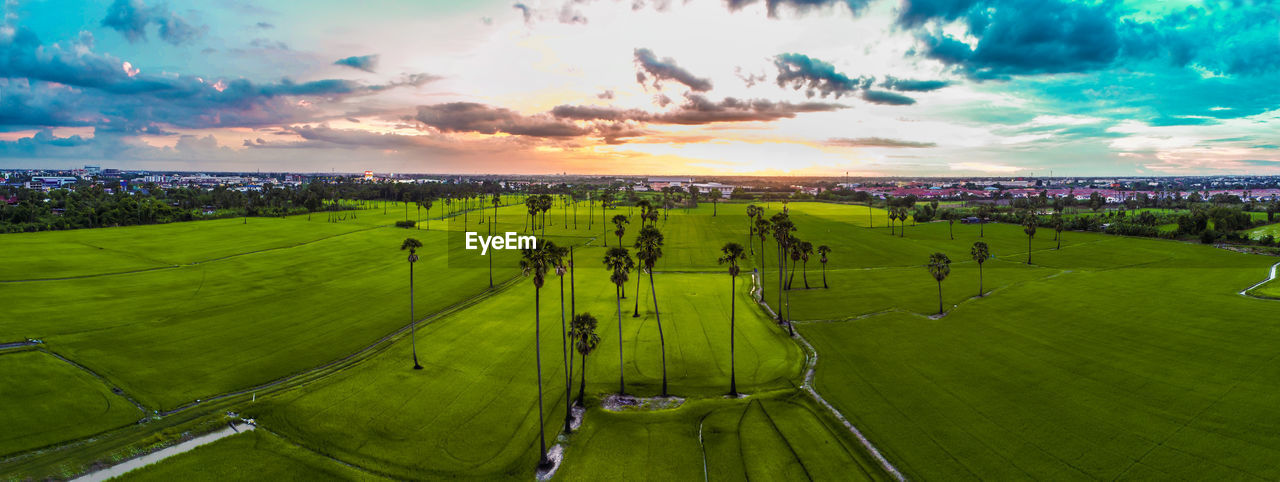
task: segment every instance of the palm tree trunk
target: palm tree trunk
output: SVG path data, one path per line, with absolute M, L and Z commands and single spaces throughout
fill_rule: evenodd
M 535 286 L 535 352 L 537 376 L 539 417 L 540 452 L 541 456 L 539 466 L 546 467 L 551 463 L 547 456 L 547 452 L 545 440 L 545 425 L 543 413 L 544 409 L 543 402 L 543 391 L 541 371 L 540 332 L 540 289 Z
M 954 240 L 954 234 L 953 230 L 954 222 L 953 220 L 949 220 L 949 236 L 951 240 Z
M 979 266 L 980 278 L 979 292 L 978 296 L 981 297 L 984 295 L 983 286 L 983 263 L 980 262 L 978 265 Z
M 828 289 L 829 287 L 827 282 L 827 278 L 825 272 L 825 267 L 826 263 L 824 261 L 822 264 L 822 273 L 823 279 L 824 289 Z
M 792 260 L 791 267 L 788 278 L 786 284 L 786 290 L 790 290 L 793 283 L 795 268 L 795 260 Z
M 734 297 L 736 289 L 735 283 L 737 278 L 731 274 L 731 295 L 730 299 L 731 307 L 731 334 L 730 338 L 731 366 L 731 377 L 729 394 L 732 396 L 737 396 L 736 384 L 735 345 L 735 341 L 734 337 L 735 333 L 736 315 Z
M 807 281 L 807 261 L 804 261 L 802 268 L 802 278 L 806 289 L 810 289 L 809 283 Z
M 410 307 L 411 347 L 415 370 L 420 370 L 423 368 L 419 363 L 416 354 L 416 322 L 414 314 L 413 262 L 410 262 Z
M 586 361 L 587 355 L 583 354 L 581 358 L 580 378 L 580 382 L 579 393 L 576 402 L 580 406 L 585 406 L 584 400 L 585 386 L 585 375 Z
M 782 300 L 784 289 L 783 281 L 785 269 L 781 243 L 778 243 L 778 261 L 779 277 L 778 284 L 779 288 L 777 296 L 778 298 L 778 304 L 776 308 L 778 321 L 780 323 L 784 321 Z
M 1060 250 L 1061 246 L 1061 234 L 1060 232 L 1056 234 L 1057 241 L 1057 245 L 1055 249 L 1056 250 Z
M 621 296 L 616 296 L 618 323 L 619 357 L 619 368 L 620 366 L 619 380 L 620 386 L 619 395 L 625 395 L 624 367 L 623 354 L 623 341 L 621 301 Z M 616 286 L 616 295 L 622 292 L 625 288 L 620 284 Z
M 661 396 L 665 397 L 668 396 L 668 382 L 665 352 L 665 340 L 661 323 L 656 294 L 656 289 L 654 285 L 654 279 L 653 268 L 649 268 L 649 276 L 651 283 L 651 293 L 654 306 L 654 312 L 660 338 L 660 344 L 662 360 L 662 372 L 663 376 Z
M 638 308 L 639 298 L 640 300 L 639 293 L 641 276 L 637 272 L 637 285 L 635 299 L 635 305 L 632 317 L 639 317 Z
M 1031 264 L 1032 237 L 1029 234 L 1028 239 L 1028 257 L 1027 264 Z
M 938 285 L 939 303 L 939 310 L 938 314 L 941 315 L 943 314 L 943 300 L 942 295 L 941 280 L 936 281 Z
M 570 354 L 567 330 L 567 323 L 565 315 L 564 290 L 564 276 L 560 275 L 560 300 L 562 324 L 562 357 L 564 362 L 566 391 L 566 408 L 564 432 L 569 433 L 572 431 L 570 422 L 572 417 L 571 402 L 571 382 L 572 378 Z

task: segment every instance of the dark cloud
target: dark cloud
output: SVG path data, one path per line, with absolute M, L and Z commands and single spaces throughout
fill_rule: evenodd
M 774 57 L 774 63 L 778 70 L 776 81 L 779 86 L 797 89 L 805 89 L 808 96 L 819 94 L 823 97 L 832 96 L 836 98 L 854 93 L 870 86 L 872 79 L 866 77 L 852 78 L 838 72 L 832 64 L 797 53 L 785 53 Z
M 862 92 L 861 97 L 866 101 L 872 103 L 886 105 L 911 105 L 916 103 L 915 99 L 899 94 L 886 91 L 867 89 Z
M 797 53 L 783 53 L 773 59 L 778 72 L 776 79 L 779 86 L 793 88 L 797 90 L 804 89 L 807 96 L 812 97 L 818 95 L 824 98 L 830 96 L 837 98 L 847 95 L 858 95 L 864 100 L 871 103 L 890 105 L 910 105 L 916 102 L 913 98 L 891 92 L 870 89 L 874 82 L 874 78 L 863 76 L 854 78 L 837 71 L 833 64 Z M 935 90 L 948 85 L 942 81 L 926 81 L 904 80 L 889 77 L 881 86 L 903 91 L 920 91 Z
M 611 90 L 606 90 L 596 95 L 598 99 L 608 100 L 612 100 L 615 96 L 615 91 Z
M 728 122 L 765 122 L 794 117 L 801 113 L 834 111 L 846 107 L 840 104 L 811 102 L 797 104 L 759 99 L 742 100 L 730 97 L 719 101 L 713 101 L 697 94 L 689 94 L 684 103 L 669 111 L 653 113 L 637 109 L 620 109 L 607 107 L 560 105 L 551 110 L 551 114 L 557 118 L 584 121 L 632 122 L 654 124 L 699 125 Z
M 891 90 L 913 92 L 924 92 L 936 90 L 949 86 L 952 82 L 940 80 L 923 80 L 901 79 L 889 76 L 879 83 L 880 86 Z
M 832 5 L 843 4 L 847 6 L 852 13 L 860 13 L 868 4 L 870 0 L 765 0 L 766 8 L 770 17 L 776 17 L 780 6 L 788 6 L 800 13 L 805 13 L 815 8 L 824 8 Z M 726 0 L 726 4 L 731 11 L 736 11 L 746 6 L 760 2 L 758 0 Z
M 748 88 L 753 87 L 757 84 L 766 81 L 769 77 L 763 73 L 757 74 L 746 72 L 740 67 L 735 67 L 735 76 L 742 80 Z
M 670 80 L 675 81 L 684 85 L 695 92 L 705 92 L 711 90 L 712 86 L 711 80 L 697 77 L 685 69 L 678 66 L 672 58 L 666 58 L 658 59 L 652 51 L 646 48 L 638 48 L 633 51 L 636 64 L 640 69 L 637 73 L 637 80 L 642 84 L 648 84 L 660 90 L 663 81 Z
M 189 42 L 202 35 L 206 28 L 194 26 L 168 9 L 167 4 L 160 4 L 149 8 L 140 0 L 114 0 L 108 8 L 106 17 L 101 21 L 101 25 L 118 31 L 131 42 L 147 41 L 147 27 L 151 24 L 157 25 L 160 38 L 164 41 L 174 45 L 180 45 Z
M 827 140 L 825 144 L 833 146 L 867 148 L 925 148 L 936 147 L 936 143 L 930 142 L 920 142 L 877 137 L 865 137 L 861 138 L 835 138 Z
M 254 25 L 258 28 L 266 30 L 275 28 L 275 25 L 267 22 L 259 22 Z
M 906 0 L 899 12 L 898 26 L 917 30 L 922 55 L 944 62 L 973 79 L 1007 79 L 1013 76 L 1093 71 L 1135 61 L 1163 59 L 1176 66 L 1197 68 L 1221 75 L 1268 75 L 1280 69 L 1280 4 L 1274 1 L 1207 2 L 1178 9 L 1161 17 L 1136 19 L 1121 2 L 1071 2 L 1063 0 Z M 937 25 L 959 21 L 978 42 L 973 47 L 940 31 Z
M 574 137 L 589 135 L 592 130 L 548 115 L 525 116 L 509 109 L 468 102 L 455 102 L 418 107 L 414 120 L 444 133 L 472 132 L 486 134 L 504 133 L 514 135 L 537 137 Z
M 374 55 L 353 56 L 337 60 L 335 64 L 349 67 L 368 72 L 375 72 L 379 59 L 379 55 L 373 54 Z

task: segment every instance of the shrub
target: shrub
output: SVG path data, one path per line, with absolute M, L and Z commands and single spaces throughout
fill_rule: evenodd
M 1216 241 L 1219 236 L 1215 230 L 1211 229 L 1207 229 L 1202 231 L 1200 235 L 1200 239 L 1201 243 L 1206 244 L 1211 244 Z
M 396 221 L 395 226 L 403 228 L 413 228 L 416 224 L 416 222 L 412 220 L 403 220 L 399 221 Z

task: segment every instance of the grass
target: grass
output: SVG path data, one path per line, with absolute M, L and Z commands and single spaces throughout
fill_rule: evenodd
M 862 206 L 796 202 L 787 205 L 801 239 L 835 248 L 826 267 L 830 288 L 823 289 L 816 255 L 807 265 L 810 288 L 789 292 L 792 315 L 820 356 L 814 386 L 911 479 L 991 479 L 1280 478 L 1275 389 L 1278 304 L 1237 294 L 1265 277 L 1274 259 L 1179 242 L 1065 231 L 1061 249 L 1044 228 L 1030 242 L 1017 225 L 907 224 L 904 236 L 890 236 L 884 212 Z M 461 262 L 474 256 L 447 241 L 446 231 L 487 230 L 483 215 L 432 221 L 431 231 L 388 227 L 405 216 L 403 206 L 373 206 L 340 223 L 324 223 L 324 216 L 237 220 L 24 235 L 10 255 L 34 262 L 5 271 L 0 296 L 16 300 L 0 323 L 5 336 L 44 338 L 46 348 L 98 372 L 152 409 L 163 409 L 301 372 L 346 356 L 405 326 L 407 317 L 403 237 L 418 236 L 427 245 L 417 266 L 418 354 L 426 370 L 413 371 L 407 333 L 328 375 L 214 405 L 255 417 L 272 432 L 230 438 L 148 469 L 154 478 L 172 478 L 208 464 L 213 478 L 232 478 L 278 465 L 307 478 L 358 477 L 328 456 L 390 478 L 527 479 L 538 457 L 532 284 L 525 279 L 488 291 L 488 271 Z M 618 339 L 622 338 L 628 392 L 646 397 L 659 393 L 661 359 L 648 279 L 631 275 L 619 334 L 612 287 L 599 260 L 614 228 L 580 206 L 577 229 L 558 207 L 548 213 L 547 235 L 576 247 L 577 309 L 596 315 L 603 342 L 587 363 L 589 415 L 581 431 L 565 439 L 567 458 L 557 477 L 568 479 L 635 478 L 884 478 L 843 427 L 797 391 L 805 355 L 749 299 L 746 275 L 731 295 L 725 268 L 715 262 L 725 241 L 747 244 L 746 203 L 703 204 L 658 220 L 668 242 L 656 274 L 672 394 L 690 398 L 680 409 L 649 413 L 611 413 L 595 407 L 600 396 L 617 391 Z M 550 276 L 542 293 L 542 356 L 548 442 L 559 432 L 565 392 L 559 334 L 559 279 Z M 776 305 L 776 245 L 753 240 L 745 274 L 761 266 L 765 301 Z M 729 302 L 737 301 L 737 379 L 748 399 L 726 400 Z M 944 252 L 954 263 L 942 290 L 947 316 L 935 320 L 937 285 L 922 266 L 932 252 Z M 117 427 L 128 421 L 63 429 L 13 450 L 61 442 Z M 523 205 L 499 208 L 496 231 L 526 232 Z M 977 297 L 977 270 L 968 249 L 982 239 L 996 257 L 984 264 L 985 297 Z M 72 380 L 50 376 L 57 393 L 94 393 L 110 386 L 90 377 L 85 389 Z M 515 252 L 503 252 L 494 264 L 498 282 L 517 276 Z M 67 418 L 87 409 L 28 403 L 21 410 L 49 410 L 41 419 Z M 640 226 L 629 224 L 622 244 L 630 246 Z M 803 288 L 804 272 L 797 269 L 795 287 Z M 246 458 L 243 470 L 224 460 Z M 638 295 L 641 317 L 630 316 Z M 36 282 L 33 278 L 89 276 Z
M 151 465 L 130 472 L 113 480 L 122 481 L 170 481 L 174 480 L 199 481 L 248 480 L 383 480 L 378 477 L 349 467 L 291 444 L 263 430 L 254 430 L 225 438 Z
M 0 352 L 0 389 L 4 402 L 0 404 L 0 447 L 0 457 L 57 443 L 65 440 L 83 437 L 138 421 L 145 415 L 125 398 L 115 394 L 98 379 L 86 372 L 49 354 L 35 350 Z
M 418 355 L 426 370 L 411 371 L 409 347 L 401 342 L 368 361 L 333 377 L 265 401 L 251 410 L 268 426 L 319 451 L 400 478 L 422 473 L 437 476 L 525 477 L 537 460 L 537 388 L 531 361 L 533 349 L 532 282 L 524 281 L 465 311 L 432 322 L 419 330 Z M 658 286 L 666 338 L 671 391 L 680 396 L 718 396 L 728 389 L 728 275 L 659 274 Z M 789 388 L 799 373 L 802 357 L 797 346 L 756 310 L 746 310 L 745 289 L 740 283 L 737 360 L 738 383 L 742 390 Z M 602 345 L 588 359 L 588 394 L 617 392 L 618 342 L 612 285 L 606 284 L 604 269 L 578 269 L 577 307 L 599 317 Z M 548 439 L 553 438 L 564 418 L 564 381 L 560 339 L 558 281 L 553 278 L 542 291 L 542 353 Z M 628 393 L 647 395 L 657 394 L 661 363 L 654 318 L 643 305 L 641 318 L 632 318 L 629 304 L 623 318 Z
M 684 478 L 695 478 L 705 473 L 712 479 L 817 480 L 883 480 L 879 467 L 865 457 L 846 429 L 830 423 L 809 399 L 793 390 L 754 395 L 746 399 L 716 399 L 691 401 L 676 409 L 654 412 L 611 412 L 596 408 L 589 410 L 584 428 L 573 435 L 564 464 L 557 476 L 564 480 L 648 480 L 659 474 L 687 474 Z

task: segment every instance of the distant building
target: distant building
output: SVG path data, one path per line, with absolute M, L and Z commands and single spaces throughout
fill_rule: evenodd
M 671 177 L 653 177 L 648 179 L 647 183 L 649 188 L 653 190 L 660 190 L 667 187 L 683 187 L 693 183 L 693 179 L 689 178 Z
M 32 177 L 30 182 L 28 183 L 28 187 L 34 189 L 56 189 L 64 186 L 73 184 L 77 182 L 77 178 L 73 177 L 43 176 Z
M 717 182 L 710 182 L 708 183 L 695 183 L 690 186 L 697 187 L 702 194 L 707 195 L 714 189 L 720 189 L 722 198 L 728 199 L 736 187 L 731 185 L 722 184 Z

